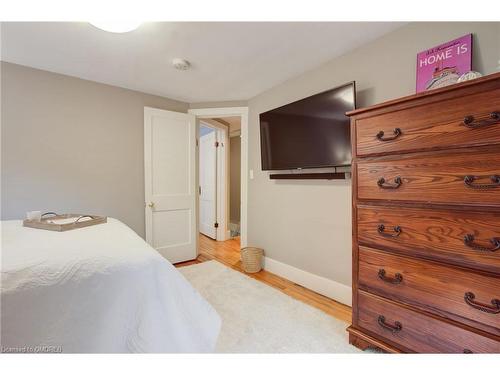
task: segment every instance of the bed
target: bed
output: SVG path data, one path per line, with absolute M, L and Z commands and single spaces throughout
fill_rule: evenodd
M 126 225 L 115 219 L 109 218 L 107 223 L 65 232 L 57 232 L 23 227 L 21 221 L 2 221 L 1 288 L 1 323 L 0 342 L 3 352 L 120 353 L 127 352 L 213 352 L 221 323 L 219 315 L 174 267 Z

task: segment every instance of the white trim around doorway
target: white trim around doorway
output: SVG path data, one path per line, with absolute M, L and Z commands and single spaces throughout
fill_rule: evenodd
M 195 115 L 197 120 L 215 118 L 225 117 L 240 116 L 241 120 L 241 216 L 240 220 L 241 224 L 241 247 L 246 247 L 248 242 L 247 237 L 247 218 L 248 196 L 248 107 L 225 107 L 221 108 L 211 108 L 189 109 L 187 113 Z M 227 228 L 220 228 L 227 233 Z

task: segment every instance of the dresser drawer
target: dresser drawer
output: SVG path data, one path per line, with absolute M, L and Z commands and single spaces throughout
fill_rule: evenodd
M 442 320 L 430 317 L 392 303 L 386 300 L 371 295 L 362 291 L 358 291 L 358 326 L 365 330 L 370 332 L 401 347 L 415 352 L 428 353 L 462 353 L 466 352 L 481 353 L 500 353 L 500 342 L 461 328 Z
M 355 127 L 356 135 L 356 148 L 358 156 L 364 156 L 388 153 L 394 153 L 445 148 L 494 144 L 500 144 L 500 87 L 495 90 L 475 94 L 434 103 L 391 112 L 369 117 L 356 119 Z
M 500 276 L 500 212 L 484 212 L 480 210 L 452 210 L 428 209 L 367 205 L 359 205 L 357 209 L 358 244 L 385 249 L 390 249 L 400 253 L 419 256 L 496 273 Z
M 417 259 L 398 256 L 379 251 L 374 251 L 360 246 L 359 253 L 359 265 L 358 284 L 360 288 L 396 301 L 404 302 L 449 318 L 466 323 L 500 336 L 500 277 L 486 276 Z
M 408 156 L 388 157 L 370 160 L 358 160 L 356 165 L 357 181 L 357 199 L 406 201 L 457 204 L 469 204 L 488 205 L 500 207 L 500 145 L 498 150 L 481 151 L 470 149 L 454 153 L 437 153 Z

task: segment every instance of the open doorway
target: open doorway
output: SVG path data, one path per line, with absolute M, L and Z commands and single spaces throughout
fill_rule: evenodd
M 199 131 L 198 174 L 199 216 L 199 232 L 208 238 L 218 241 L 223 241 L 240 237 L 241 229 L 241 116 L 229 116 L 225 117 L 203 118 L 198 121 Z
M 220 246 L 225 247 L 234 242 L 238 242 L 238 248 L 247 246 L 247 203 L 248 147 L 248 107 L 223 107 L 214 108 L 190 109 L 187 113 L 195 116 L 198 134 L 198 139 L 205 130 L 201 130 L 200 126 L 203 124 L 210 128 L 216 129 L 219 145 L 216 149 L 216 194 L 216 229 L 215 240 L 199 231 L 200 202 L 198 199 L 197 215 L 199 239 L 198 246 L 198 255 L 202 255 L 204 244 L 215 247 Z M 197 167 L 197 179 L 195 187 L 199 190 L 200 174 L 200 167 L 199 150 L 198 146 Z M 231 157 L 231 142 L 233 146 L 233 157 Z M 239 182 L 236 178 L 239 168 Z M 234 187 L 231 195 L 231 185 Z

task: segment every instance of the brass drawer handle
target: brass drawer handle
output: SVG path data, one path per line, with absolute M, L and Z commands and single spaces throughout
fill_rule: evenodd
M 377 229 L 378 233 L 381 235 L 385 237 L 391 238 L 395 238 L 399 236 L 401 234 L 402 230 L 400 226 L 395 226 L 393 229 L 395 233 L 394 234 L 390 234 L 385 232 L 385 226 L 384 224 L 380 224 Z
M 383 315 L 379 315 L 378 320 L 378 324 L 383 328 L 392 332 L 392 333 L 396 333 L 402 330 L 402 325 L 399 321 L 395 321 L 394 325 L 392 325 L 388 323 L 386 323 L 385 318 Z
M 472 129 L 477 128 L 478 128 L 490 125 L 497 123 L 499 123 L 500 119 L 500 112 L 496 111 L 489 113 L 489 119 L 482 120 L 476 121 L 475 120 L 474 116 L 470 115 L 465 117 L 463 121 L 463 124 L 467 127 Z
M 402 282 L 403 278 L 401 274 L 396 272 L 394 278 L 390 278 L 386 276 L 386 273 L 385 269 L 379 269 L 378 273 L 378 277 L 385 282 L 393 284 L 399 284 Z
M 376 138 L 380 141 L 390 141 L 395 139 L 399 137 L 402 133 L 400 128 L 395 128 L 393 131 L 394 136 L 385 137 L 384 139 L 384 131 L 380 131 L 376 134 Z
M 474 302 L 475 296 L 472 292 L 466 292 L 464 296 L 464 299 L 467 304 L 472 307 L 481 311 L 492 314 L 496 314 L 500 313 L 500 300 L 498 299 L 492 299 L 491 301 L 491 305 L 486 304 L 479 302 L 475 301 Z
M 387 189 L 396 189 L 398 188 L 402 185 L 402 181 L 401 177 L 397 176 L 394 180 L 394 184 L 387 184 L 385 178 L 381 177 L 377 182 L 377 184 L 380 188 Z
M 468 175 L 464 177 L 464 184 L 469 188 L 482 190 L 483 189 L 489 189 L 496 188 L 500 187 L 500 176 L 498 175 L 494 175 L 490 176 L 491 184 L 474 184 L 474 182 L 478 177 L 476 176 Z
M 491 242 L 493 246 L 491 247 L 487 247 L 479 245 L 474 243 L 475 238 L 474 235 L 470 234 L 466 234 L 464 237 L 464 244 L 469 247 L 475 250 L 487 252 L 494 252 L 500 249 L 500 238 L 496 238 L 496 237 L 490 239 L 490 243 Z

